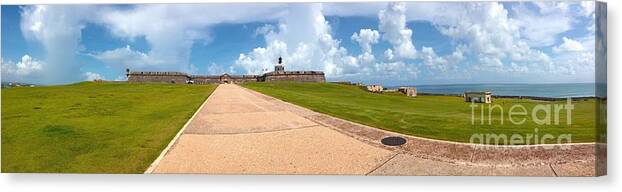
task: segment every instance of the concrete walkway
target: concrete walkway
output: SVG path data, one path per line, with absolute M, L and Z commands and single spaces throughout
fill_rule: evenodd
M 579 164 L 569 164 L 553 165 L 546 163 L 516 166 L 494 163 L 481 164 L 433 158 L 404 150 L 408 148 L 382 146 L 376 138 L 390 133 L 360 126 L 349 132 L 340 128 L 344 123 L 337 123 L 344 120 L 334 119 L 314 112 L 235 85 L 223 84 L 216 89 L 193 118 L 188 123 L 170 145 L 146 172 L 149 173 L 198 173 L 221 174 L 325 174 L 368 175 L 519 175 L 528 176 L 589 175 L 593 167 L 583 168 L 590 165 L 589 161 Z M 570 168 L 555 171 L 556 166 L 565 166 Z M 373 136 L 361 133 L 377 133 Z

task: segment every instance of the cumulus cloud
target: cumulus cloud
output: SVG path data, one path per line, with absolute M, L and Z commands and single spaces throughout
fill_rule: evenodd
M 594 17 L 594 4 L 589 2 L 573 2 L 499 3 L 493 2 L 453 3 L 417 2 L 413 3 L 380 3 L 272 4 L 139 5 L 122 8 L 111 6 L 71 6 L 61 5 L 39 6 L 25 6 L 22 11 L 21 30 L 27 39 L 40 42 L 45 50 L 44 62 L 37 61 L 40 67 L 39 71 L 47 71 L 39 76 L 47 82 L 66 82 L 85 78 L 80 70 L 83 64 L 75 61 L 76 54 L 85 52 L 79 44 L 82 29 L 89 23 L 103 26 L 115 37 L 128 41 L 143 37 L 149 46 L 148 51 L 142 52 L 128 46 L 87 54 L 120 72 L 125 68 L 136 70 L 169 70 L 189 72 L 197 70 L 189 61 L 193 43 L 210 40 L 209 28 L 220 23 L 278 22 L 260 27 L 252 35 L 264 37 L 265 46 L 242 52 L 230 67 L 213 64 L 207 66 L 209 72 L 232 72 L 258 74 L 271 70 L 279 56 L 284 57 L 288 70 L 322 70 L 332 79 L 378 76 L 389 74 L 414 77 L 424 69 L 444 73 L 461 68 L 465 71 L 470 69 L 504 72 L 524 72 L 530 69 L 576 72 L 582 66 L 589 66 L 589 61 L 594 58 L 592 49 L 587 43 L 591 40 L 564 37 L 560 39 L 559 34 L 572 29 L 577 17 Z M 325 15 L 340 16 L 362 16 L 378 18 L 378 30 L 368 28 L 359 30 L 350 37 L 361 49 L 361 55 L 352 55 L 341 44 L 342 39 L 335 38 Z M 406 22 L 426 20 L 450 39 L 454 51 L 448 54 L 426 46 L 417 51 L 413 39 L 413 29 L 408 28 Z M 391 46 L 374 56 L 373 47 L 382 40 Z M 3 61 L 3 78 L 10 65 L 16 75 L 17 64 Z M 553 56 L 540 50 L 553 50 Z M 592 32 L 596 29 L 591 25 Z
M 103 80 L 103 78 L 100 74 L 93 72 L 85 72 L 84 74 L 83 72 L 83 76 L 86 78 L 83 80 L 88 81 L 99 80 Z
M 549 56 L 543 52 L 531 47 L 528 37 L 523 37 L 521 31 L 525 29 L 521 21 L 510 17 L 508 11 L 503 4 L 492 2 L 484 2 L 480 3 L 474 3 L 464 4 L 464 9 L 460 12 L 460 16 L 455 22 L 437 26 L 442 33 L 451 37 L 457 42 L 462 42 L 469 54 L 477 58 L 479 66 L 474 66 L 474 69 L 479 70 L 502 72 L 512 72 L 512 66 L 504 64 L 506 60 L 514 63 L 515 66 L 537 64 L 537 68 L 549 70 L 553 70 L 553 65 Z M 545 10 L 542 8 L 543 13 L 555 12 L 553 10 Z M 544 37 L 539 37 L 536 39 L 544 39 Z
M 42 61 L 35 59 L 28 55 L 24 55 L 18 63 L 14 63 L 13 61 L 6 61 L 3 59 L 1 59 L 2 81 L 16 81 L 35 82 L 41 74 L 44 64 Z
M 254 51 L 244 54 L 245 53 L 240 54 L 238 58 L 235 62 L 235 66 L 241 68 L 245 73 L 250 74 L 259 74 L 264 73 L 271 69 L 276 63 L 276 58 L 288 55 L 287 54 L 287 45 L 283 42 L 276 40 L 269 43 L 267 47 L 259 47 L 252 50 Z M 301 45 L 300 49 L 305 49 L 305 47 Z
M 378 43 L 380 35 L 378 31 L 370 29 L 360 29 L 359 33 L 354 33 L 351 37 L 352 40 L 358 43 L 361 48 L 363 53 L 362 54 L 358 56 L 358 60 L 363 63 L 365 64 L 369 64 L 374 62 L 375 61 L 375 57 L 372 52 L 372 45 Z
M 411 81 L 417 78 L 418 74 L 420 73 L 420 69 L 415 65 L 411 64 L 401 61 L 397 61 L 395 62 L 380 62 L 375 64 L 374 67 L 375 77 L 371 77 L 370 79 L 375 80 L 382 80 L 387 81 L 385 80 Z
M 112 53 L 118 53 L 114 59 L 121 60 L 129 60 L 148 56 L 149 60 L 140 60 L 144 66 L 151 66 L 155 70 L 191 71 L 193 67 L 189 62 L 192 45 L 195 41 L 206 40 L 210 38 L 204 29 L 209 26 L 221 23 L 242 23 L 256 21 L 266 21 L 275 20 L 283 15 L 282 4 L 211 4 L 195 5 L 183 4 L 169 5 L 161 4 L 159 5 L 137 5 L 122 9 L 111 6 L 99 5 L 95 6 L 79 5 L 48 5 L 24 6 L 22 10 L 21 31 L 27 39 L 40 42 L 44 47 L 46 56 L 45 60 L 49 65 L 46 71 L 43 81 L 50 83 L 62 83 L 74 81 L 82 78 L 79 71 L 83 64 L 76 62 L 76 56 L 80 50 L 81 29 L 88 23 L 93 23 L 105 26 L 113 35 L 130 41 L 139 38 L 145 38 L 150 47 L 149 53 L 137 54 L 124 54 L 128 58 L 122 59 L 124 48 L 108 50 Z
M 166 68 L 165 61 L 159 60 L 153 58 L 149 55 L 145 53 L 138 51 L 134 50 L 128 45 L 124 46 L 126 47 L 110 50 L 105 51 L 98 53 L 94 53 L 88 54 L 110 66 L 112 66 L 119 71 L 123 71 L 127 68 L 134 70 L 161 70 Z
M 357 16 L 362 16 L 373 17 L 377 16 L 378 11 L 384 9 L 387 3 L 385 2 L 366 2 L 364 3 L 323 3 L 324 7 L 323 12 L 325 16 L 338 16 L 342 17 Z
M 557 46 L 553 47 L 553 49 L 552 50 L 557 53 L 564 52 L 573 52 L 584 51 L 585 49 L 581 43 L 575 40 L 571 39 L 567 37 L 562 37 L 563 43 Z
M 390 61 L 394 60 L 395 56 L 393 53 L 392 49 L 388 48 L 390 49 L 385 50 L 384 55 L 385 59 Z
M 581 77 L 588 76 L 584 74 L 590 74 L 591 79 L 594 79 L 595 65 L 596 61 L 595 54 L 595 36 L 590 36 L 590 37 L 578 39 L 571 39 L 567 37 L 562 37 L 562 42 L 558 45 L 552 48 L 553 52 L 556 53 L 551 59 L 553 61 L 556 68 L 555 69 L 562 73 L 570 75 L 575 75 L 581 72 Z
M 521 65 L 515 63 L 511 63 L 509 71 L 513 73 L 525 73 L 529 72 L 529 68 L 527 66 Z
M 565 2 L 554 2 L 551 1 L 547 2 L 532 2 L 538 9 L 529 9 L 526 4 L 521 4 L 518 6 L 514 6 L 512 10 L 513 10 L 517 24 L 520 28 L 521 35 L 530 46 L 548 46 L 555 43 L 557 35 L 571 29 L 573 20 L 572 12 L 569 7 L 569 4 Z
M 280 20 L 277 27 L 262 27 L 259 31 L 263 32 L 267 47 L 259 47 L 248 53 L 242 53 L 235 62 L 235 67 L 241 69 L 247 73 L 256 74 L 265 72 L 273 67 L 276 62 L 276 58 L 283 56 L 286 68 L 293 70 L 322 70 L 329 76 L 338 76 L 351 73 L 356 73 L 359 69 L 359 63 L 357 58 L 348 55 L 347 50 L 340 45 L 340 41 L 333 38 L 331 34 L 331 29 L 322 12 L 323 8 L 322 4 L 290 4 L 287 9 L 287 16 Z
M 207 70 L 207 74 L 212 75 L 220 75 L 226 73 L 231 71 L 228 71 L 222 66 L 215 63 L 211 63 L 208 67 Z
M 379 31 L 383 33 L 382 36 L 383 39 L 388 41 L 393 47 L 393 51 L 395 56 L 402 58 L 411 59 L 415 59 L 417 52 L 412 42 L 412 30 L 406 27 L 406 18 L 404 14 L 406 10 L 405 3 L 392 3 L 388 5 L 387 9 L 381 10 L 378 14 L 379 22 Z
M 441 71 L 446 71 L 447 69 L 445 68 L 448 63 L 448 61 L 442 57 L 438 57 L 433 49 L 429 47 L 422 47 L 421 56 L 425 65 L 431 67 L 438 67 Z
M 79 79 L 79 71 L 81 64 L 76 61 L 76 54 L 79 50 L 79 42 L 83 25 L 90 17 L 92 7 L 88 6 L 81 6 L 78 8 L 72 6 L 58 5 L 50 5 L 48 6 L 41 5 L 27 6 L 22 7 L 20 28 L 23 34 L 26 39 L 33 40 L 40 42 L 46 51 L 46 55 L 44 59 L 48 65 L 42 66 L 43 70 L 47 72 L 37 79 L 47 83 L 62 83 L 71 82 Z
M 407 28 L 401 28 L 404 18 L 406 22 L 413 21 L 429 21 L 443 34 L 450 37 L 457 46 L 452 54 L 438 57 L 432 48 L 424 48 L 414 57 L 422 60 L 422 64 L 430 69 L 444 71 L 455 69 L 456 65 L 467 57 L 474 57 L 476 61 L 473 66 L 463 66 L 467 71 L 471 70 L 492 71 L 499 73 L 523 72 L 527 70 L 550 74 L 565 73 L 569 74 L 575 72 L 578 66 L 585 66 L 591 58 L 590 50 L 574 52 L 575 60 L 569 60 L 571 53 L 561 54 L 561 50 L 580 50 L 578 44 L 561 39 L 562 44 L 555 45 L 559 40 L 559 35 L 573 29 L 578 17 L 594 18 L 594 7 L 593 2 L 585 1 L 581 2 L 536 2 L 514 3 L 480 2 L 476 3 L 422 2 L 399 4 L 389 3 L 386 10 L 379 9 L 379 19 L 390 17 L 392 22 L 385 22 L 379 29 L 383 36 L 383 40 L 393 39 L 392 47 L 384 51 L 384 59 L 388 61 L 398 61 L 405 58 L 399 56 L 397 47 L 410 47 L 408 43 L 404 46 L 400 46 L 399 39 L 404 39 L 410 33 Z M 553 57 L 539 49 L 550 46 L 554 53 Z M 587 29 L 593 33 L 595 27 L 592 23 Z M 392 29 L 391 38 L 385 32 L 388 28 Z M 415 49 L 406 48 L 412 53 L 417 53 Z M 372 10 L 368 8 L 356 11 Z M 594 36 L 591 34 L 586 37 Z
M 194 67 L 189 63 L 192 46 L 195 41 L 208 40 L 209 35 L 204 28 L 221 23 L 243 23 L 257 21 L 268 21 L 275 20 L 284 14 L 282 10 L 283 4 L 214 4 L 192 5 L 187 4 L 171 5 L 139 5 L 132 9 L 112 10 L 105 14 L 99 22 L 109 27 L 113 34 L 123 38 L 132 39 L 139 37 L 144 37 L 150 45 L 150 51 L 144 54 L 150 59 L 141 61 L 153 62 L 148 65 L 157 70 L 172 70 L 189 72 Z
M 6 72 L 9 73 L 21 76 L 25 75 L 29 75 L 33 73 L 41 71 L 42 67 L 42 65 L 39 61 L 34 59 L 28 55 L 24 55 L 21 59 L 21 61 L 14 65 L 13 66 L 11 62 L 5 63 L 3 61 L 3 66 Z
M 593 15 L 595 11 L 595 1 L 582 1 L 580 2 L 581 10 L 581 14 L 584 16 L 588 17 Z
M 370 29 L 360 29 L 359 33 L 354 33 L 351 37 L 352 40 L 358 43 L 362 50 L 369 53 L 372 52 L 372 44 L 378 43 L 379 38 L 380 36 L 378 31 Z
M 513 42 L 518 36 L 518 28 L 513 21 L 507 17 L 507 12 L 501 4 L 495 3 L 470 3 L 464 5 L 464 11 L 461 11 L 462 15 L 460 20 L 456 20 L 452 25 L 439 26 L 440 32 L 455 39 L 468 42 L 469 48 L 479 53 L 487 55 L 502 56 L 504 53 L 512 48 Z

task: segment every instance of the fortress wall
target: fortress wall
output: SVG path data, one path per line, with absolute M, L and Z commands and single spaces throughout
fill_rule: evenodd
M 270 72 L 260 76 L 256 75 L 230 75 L 226 74 L 217 76 L 211 75 L 204 76 L 200 75 L 192 75 L 192 76 L 179 72 L 128 72 L 128 82 L 152 82 L 169 83 L 184 84 L 191 79 L 196 84 L 223 83 L 233 83 L 240 84 L 238 83 L 273 81 L 288 81 L 311 82 L 326 82 L 325 77 L 323 72 L 319 71 L 276 71 L 274 72 Z
M 234 83 L 238 84 L 241 83 L 252 82 L 256 82 L 258 81 L 257 77 L 246 77 L 242 78 L 231 78 L 230 80 Z
M 257 76 L 253 75 L 244 75 L 240 76 L 190 76 L 191 80 L 193 80 L 195 84 L 200 84 L 219 83 L 223 83 L 226 81 L 230 83 L 238 83 L 253 82 L 257 82 L 258 80 Z
M 220 76 L 192 76 L 191 78 L 194 82 L 194 84 L 205 84 L 216 83 L 220 83 Z
M 128 74 L 128 82 L 150 82 L 169 83 L 182 84 L 186 84 L 186 81 L 190 78 L 186 75 L 178 74 L 162 73 L 156 74 L 144 73 L 142 74 Z
M 306 73 L 296 71 L 294 71 L 299 73 L 291 73 L 277 74 L 273 74 L 267 75 L 264 77 L 266 82 L 273 81 L 289 81 L 310 82 L 325 82 L 325 77 L 323 73 L 316 72 L 314 73 Z

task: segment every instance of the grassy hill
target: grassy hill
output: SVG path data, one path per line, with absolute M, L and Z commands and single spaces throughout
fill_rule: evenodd
M 27 87 L 2 89 L 1 105 L 2 161 L 2 172 L 48 172 L 87 173 L 142 173 L 159 154 L 215 88 L 215 85 L 134 84 L 120 83 L 102 83 L 87 82 L 70 85 L 41 87 Z
M 571 125 L 567 125 L 566 110 L 560 111 L 558 125 L 552 120 L 550 125 L 540 125 L 533 120 L 531 114 L 535 105 L 551 106 L 565 104 L 566 101 L 547 102 L 522 99 L 495 99 L 493 104 L 501 106 L 504 112 L 503 117 L 500 109 L 495 108 L 489 116 L 490 104 L 478 105 L 472 118 L 472 108 L 461 97 L 449 96 L 428 96 L 420 95 L 415 98 L 407 97 L 399 93 L 373 94 L 355 86 L 325 83 L 270 82 L 272 83 L 255 83 L 243 84 L 246 87 L 277 98 L 323 113 L 344 119 L 390 131 L 411 135 L 435 139 L 463 142 L 470 142 L 471 137 L 475 134 L 494 134 L 498 136 L 504 133 L 508 138 L 515 134 L 521 135 L 525 141 L 520 144 L 526 144 L 530 133 L 534 137 L 540 137 L 548 133 L 558 138 L 563 134 L 571 134 L 571 142 L 595 142 L 595 100 L 573 102 L 575 108 L 572 112 Z M 514 124 L 509 120 L 508 113 L 511 107 L 517 105 L 523 106 L 528 111 L 527 115 L 513 115 L 514 120 L 518 121 L 523 117 L 526 121 L 521 124 Z M 481 106 L 485 107 L 484 112 L 484 124 L 481 124 Z M 535 114 L 539 118 L 544 118 L 545 112 L 540 112 Z M 556 143 L 558 140 L 544 139 L 545 143 Z M 489 117 L 493 121 L 489 125 Z M 528 143 L 534 144 L 535 140 Z

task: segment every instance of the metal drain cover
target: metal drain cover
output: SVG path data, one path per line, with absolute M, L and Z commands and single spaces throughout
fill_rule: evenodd
M 388 146 L 398 146 L 402 145 L 406 143 L 406 139 L 405 139 L 401 137 L 393 136 L 389 136 L 391 137 L 386 137 L 381 140 L 381 143 Z

